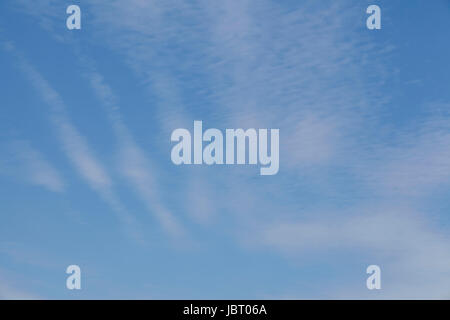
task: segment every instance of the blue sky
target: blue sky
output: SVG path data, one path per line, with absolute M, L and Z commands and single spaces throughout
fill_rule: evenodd
M 213 299 L 378 298 L 450 298 L 450 200 L 450 71 L 449 56 L 450 2 L 445 0 L 427 1 L 241 1 L 102 1 L 7 0 L 0 3 L 0 197 L 0 298 L 88 299 L 97 298 Z M 258 166 L 175 166 L 170 160 L 171 132 L 178 128 L 193 129 L 193 120 L 202 120 L 204 128 L 280 128 L 280 170 L 276 176 L 260 176 Z M 82 269 L 82 290 L 67 290 L 65 269 L 73 263 Z M 382 30 L 366 29 L 366 9 L 372 3 L 382 7 Z M 82 30 L 66 29 L 66 8 L 71 4 L 79 5 L 82 12 Z M 382 290 L 366 289 L 366 268 L 373 263 L 382 269 Z

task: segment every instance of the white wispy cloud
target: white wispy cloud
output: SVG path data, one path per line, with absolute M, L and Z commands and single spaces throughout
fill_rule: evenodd
M 74 165 L 83 178 L 88 182 L 91 187 L 97 191 L 102 192 L 110 189 L 112 183 L 110 178 L 101 164 L 94 156 L 85 139 L 73 125 L 66 114 L 66 108 L 60 96 L 38 72 L 27 62 L 22 60 L 20 66 L 24 73 L 29 79 L 38 92 L 51 109 L 50 115 L 52 122 L 57 129 L 62 143 L 63 148 L 68 158 Z
M 396 202 L 415 203 L 438 186 L 447 185 L 449 180 L 448 153 L 449 139 L 446 128 L 437 121 L 428 122 L 416 133 L 405 131 L 397 134 L 395 128 L 388 130 L 397 141 L 378 140 L 379 129 L 384 128 L 379 113 L 390 99 L 378 90 L 390 74 L 386 65 L 392 46 L 369 41 L 360 34 L 360 12 L 350 10 L 357 1 L 330 1 L 319 6 L 314 2 L 301 2 L 288 10 L 281 2 L 252 0 L 215 2 L 207 1 L 97 1 L 91 6 L 97 37 L 122 54 L 152 95 L 156 95 L 156 118 L 160 120 L 161 138 L 166 139 L 170 130 L 187 125 L 198 116 L 209 118 L 224 127 L 243 127 L 280 128 L 282 155 L 278 180 L 252 180 L 239 169 L 229 174 L 218 173 L 206 178 L 186 175 L 192 192 L 198 195 L 206 194 L 213 181 L 221 186 L 221 213 L 233 215 L 246 240 L 264 248 L 269 247 L 293 257 L 314 249 L 325 255 L 327 250 L 367 250 L 372 257 L 378 258 L 393 272 L 392 287 L 383 297 L 448 297 L 449 240 L 439 228 L 430 227 L 427 212 L 419 213 Z M 164 214 L 165 209 L 160 202 L 151 165 L 122 122 L 113 93 L 98 73 L 90 75 L 91 83 L 106 106 L 121 145 L 121 161 L 124 172 L 147 204 L 150 211 L 161 214 L 160 220 L 173 216 Z M 210 204 L 191 197 L 191 201 L 200 204 L 199 214 L 192 214 L 199 221 L 207 221 Z M 346 297 L 365 296 L 363 291 L 350 287 L 336 291 L 333 295 Z M 363 188 L 367 195 L 361 199 L 338 189 L 346 187 Z M 343 198 L 350 210 L 332 209 L 335 194 Z M 337 175 L 345 175 L 352 186 L 334 181 Z M 302 203 L 319 207 L 311 211 L 298 209 Z M 307 191 L 320 200 L 310 200 L 301 193 Z M 99 175 L 96 180 L 99 185 L 110 184 Z M 369 199 L 373 194 L 379 202 L 375 208 Z M 199 109 L 196 102 L 207 106 Z
M 312 219 L 304 220 L 266 223 L 258 232 L 259 244 L 278 250 L 299 261 L 310 253 L 323 254 L 337 250 L 344 252 L 360 252 L 375 264 L 379 264 L 384 272 L 383 277 L 386 285 L 377 297 L 382 298 L 442 299 L 448 297 L 450 285 L 450 238 L 444 234 L 438 227 L 429 223 L 425 214 L 418 214 L 414 209 L 399 207 L 391 204 L 384 207 L 360 208 L 351 212 L 331 212 L 325 220 L 323 213 Z M 327 292 L 333 292 L 335 298 L 357 298 L 370 297 L 369 292 L 362 286 L 353 288 L 355 290 L 333 288 L 329 288 Z M 353 286 L 354 281 L 349 280 L 349 285 Z M 346 264 L 343 260 L 340 264 Z M 359 280 L 356 273 L 355 278 Z
M 103 105 L 113 126 L 117 138 L 119 142 L 120 148 L 119 152 L 121 172 L 126 176 L 150 212 L 155 215 L 165 230 L 174 236 L 180 237 L 185 233 L 179 221 L 160 199 L 159 192 L 159 187 L 154 174 L 156 167 L 145 154 L 145 153 L 135 142 L 128 129 L 123 122 L 118 105 L 117 100 L 112 90 L 105 82 L 102 76 L 94 70 L 90 70 L 88 74 L 92 87 Z
M 5 149 L 4 156 L 2 160 L 2 164 L 4 170 L 0 170 L 4 173 L 12 175 L 32 184 L 44 187 L 53 192 L 63 192 L 65 189 L 65 185 L 62 176 L 56 168 L 45 158 L 43 154 L 34 148 L 29 141 L 23 140 L 17 140 L 9 142 Z
M 29 300 L 42 299 L 40 296 L 18 287 L 13 281 L 11 273 L 7 272 L 0 268 L 0 300 Z
M 440 187 L 447 187 L 450 183 L 450 134 L 448 130 L 450 119 L 449 115 L 424 117 L 419 123 L 406 129 L 395 130 L 394 138 L 389 145 L 382 145 L 374 149 L 374 155 L 372 159 L 367 159 L 366 164 L 361 166 L 366 173 L 367 182 L 374 188 L 386 194 L 408 197 L 415 197 L 429 194 L 435 191 Z M 431 110 L 439 109 L 439 104 L 431 104 L 427 107 Z M 445 104 L 445 109 L 449 110 L 449 104 Z M 369 164 L 373 169 L 368 168 Z
M 39 297 L 33 294 L 31 294 L 27 292 L 13 287 L 5 284 L 6 283 L 0 283 L 0 300 L 34 300 L 39 299 Z
M 140 239 L 138 228 L 135 219 L 124 207 L 113 190 L 112 181 L 105 168 L 95 156 L 84 137 L 80 133 L 70 120 L 66 112 L 67 108 L 59 94 L 55 91 L 47 81 L 22 55 L 14 46 L 12 43 L 7 43 L 5 48 L 17 57 L 19 67 L 50 109 L 49 117 L 57 132 L 64 152 L 69 160 L 83 179 L 113 210 L 124 225 L 128 234 L 138 240 Z
M 332 3 L 324 7 L 300 2 L 295 10 L 285 11 L 283 6 L 271 1 L 228 1 L 223 3 L 170 1 L 164 2 L 117 1 L 110 3 L 99 1 L 94 5 L 97 28 L 98 35 L 114 48 L 125 55 L 127 61 L 157 98 L 152 104 L 156 105 L 156 118 L 161 119 L 162 137 L 166 136 L 175 128 L 189 125 L 195 117 L 210 118 L 224 127 L 267 127 L 280 128 L 285 139 L 281 139 L 282 149 L 286 151 L 281 170 L 292 170 L 296 173 L 303 165 L 329 164 L 338 158 L 346 162 L 342 152 L 354 147 L 361 125 L 377 111 L 372 105 L 384 104 L 385 98 L 372 89 L 386 77 L 383 63 L 376 68 L 371 64 L 371 78 L 365 75 L 364 68 L 369 62 L 381 61 L 389 49 L 377 47 L 359 36 L 357 27 L 348 22 L 354 19 L 354 11 L 346 10 L 350 2 Z M 190 93 L 188 99 L 196 99 L 198 104 L 207 105 L 201 109 L 183 96 L 188 89 Z M 181 54 L 183 61 L 176 60 Z

